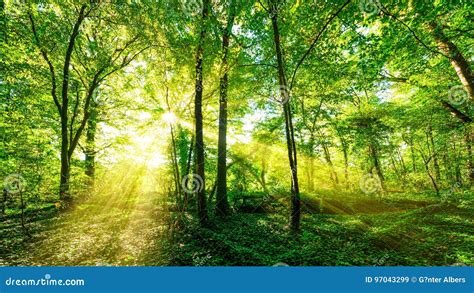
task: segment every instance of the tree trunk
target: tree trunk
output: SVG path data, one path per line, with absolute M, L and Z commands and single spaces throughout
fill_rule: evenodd
M 414 146 L 413 138 L 410 138 L 410 149 L 411 155 L 412 167 L 414 174 L 417 170 L 416 165 L 416 157 L 415 153 Z
M 71 153 L 69 147 L 68 118 L 68 107 L 69 99 L 68 95 L 69 85 L 69 74 L 71 59 L 76 39 L 79 33 L 79 29 L 85 17 L 85 13 L 86 5 L 84 4 L 81 8 L 78 18 L 73 27 L 69 40 L 68 46 L 66 51 L 63 69 L 61 98 L 62 102 L 60 110 L 61 130 L 61 159 L 60 182 L 60 199 L 67 201 L 71 199 L 69 192 L 70 164 Z
M 186 169 L 184 172 L 183 176 L 186 176 L 190 174 L 192 158 L 193 157 L 194 141 L 194 137 L 191 137 L 191 139 L 189 144 L 188 159 L 187 157 Z M 184 192 L 183 205 L 183 210 L 185 210 L 187 209 L 187 205 L 189 201 L 188 194 L 187 192 Z
M 432 174 L 431 173 L 429 169 L 429 160 L 430 162 L 431 158 L 425 158 L 421 150 L 420 151 L 420 152 L 422 159 L 424 163 L 425 169 L 432 183 L 433 187 L 435 190 L 437 195 L 439 196 L 439 188 L 437 184 L 436 180 Z
M 326 162 L 327 162 L 330 168 L 330 175 L 331 181 L 332 181 L 335 188 L 337 188 L 339 184 L 339 180 L 336 172 L 331 158 L 330 151 L 327 145 L 324 141 L 322 141 L 322 145 Z
M 285 128 L 288 156 L 291 174 L 291 207 L 290 224 L 292 231 L 298 231 L 300 224 L 301 205 L 297 172 L 297 155 L 295 145 L 291 108 L 289 100 L 289 93 L 285 73 L 280 41 L 280 36 L 278 24 L 278 10 L 276 3 L 272 3 L 271 12 L 271 16 L 273 31 L 276 54 L 278 65 L 278 71 L 280 92 L 283 103 L 283 109 L 285 121 Z
M 438 159 L 438 155 L 435 146 L 434 140 L 432 127 L 431 123 L 430 123 L 427 130 L 427 134 L 429 138 L 429 142 L 431 145 L 431 154 L 433 159 L 433 163 L 435 171 L 435 175 L 436 179 L 438 182 L 441 180 L 440 169 Z
M 197 189 L 197 204 L 199 223 L 204 224 L 208 218 L 207 213 L 205 189 L 205 163 L 204 150 L 203 127 L 202 100 L 203 92 L 203 58 L 204 50 L 203 46 L 206 33 L 206 29 L 210 0 L 204 0 L 202 8 L 201 30 L 196 55 L 196 60 L 195 69 L 196 73 L 195 92 L 195 137 L 196 141 L 195 146 L 195 152 L 196 172 L 199 182 Z
M 429 25 L 431 31 L 438 45 L 440 51 L 449 58 L 452 66 L 455 70 L 471 102 L 474 102 L 474 76 L 471 69 L 468 61 L 464 57 L 454 43 L 450 41 L 448 37 L 444 33 L 441 26 L 440 26 L 435 22 L 431 22 Z
M 472 149 L 473 134 L 471 129 L 471 125 L 467 125 L 465 129 L 465 140 L 467 155 L 467 164 L 469 181 L 471 185 L 474 183 L 474 167 Z
M 87 123 L 86 144 L 86 148 L 85 166 L 86 168 L 85 173 L 90 179 L 90 183 L 92 187 L 94 185 L 95 171 L 95 157 L 97 151 L 95 145 L 96 132 L 97 128 L 97 120 L 98 112 L 97 105 L 94 103 L 91 108 L 89 117 Z
M 228 81 L 228 62 L 227 58 L 229 46 L 229 42 L 232 30 L 235 15 L 233 3 L 231 1 L 230 5 L 227 24 L 223 32 L 222 41 L 222 66 L 223 74 L 220 79 L 219 119 L 218 150 L 216 201 L 216 213 L 220 215 L 226 215 L 228 212 L 227 185 L 227 162 L 226 164 L 227 156 L 226 144 L 227 126 L 227 103 Z
M 262 185 L 262 188 L 265 194 L 269 194 L 266 181 L 266 173 L 267 165 L 266 160 L 264 155 L 262 158 L 262 170 L 260 176 L 260 181 Z
M 377 175 L 379 178 L 381 185 L 382 191 L 386 190 L 385 189 L 384 182 L 384 178 L 385 180 L 383 173 L 378 154 L 377 148 L 375 144 L 376 143 L 371 142 L 369 146 L 369 152 L 372 159 L 373 167 L 375 168 Z
M 61 113 L 61 159 L 60 182 L 60 200 L 70 200 L 69 189 L 70 167 L 68 152 L 68 143 L 69 135 L 68 137 L 67 116 L 67 112 Z M 67 107 L 67 101 L 64 105 L 64 100 L 63 103 L 63 108 L 66 104 Z

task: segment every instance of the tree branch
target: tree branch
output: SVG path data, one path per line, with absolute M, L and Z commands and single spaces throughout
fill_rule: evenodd
M 308 49 L 299 61 L 294 69 L 290 83 L 290 89 L 292 89 L 297 71 L 303 62 L 310 53 L 315 46 L 317 42 L 326 29 L 335 17 L 351 2 L 351 0 L 347 0 L 335 13 L 331 15 L 317 35 Z
M 47 54 L 46 50 L 43 49 L 41 45 L 37 32 L 34 20 L 32 15 L 29 11 L 28 14 L 31 24 L 32 30 L 36 44 L 40 51 L 43 58 L 46 62 L 48 65 L 51 77 L 52 86 L 51 90 L 51 94 L 53 98 L 55 104 L 59 112 L 60 114 L 62 110 L 62 109 L 57 96 L 57 91 L 56 76 L 55 72 L 54 67 Z

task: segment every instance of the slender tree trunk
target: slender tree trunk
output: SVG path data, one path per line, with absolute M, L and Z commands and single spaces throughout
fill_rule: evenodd
M 95 173 L 95 160 L 97 149 L 96 151 L 95 140 L 96 136 L 97 124 L 98 112 L 97 105 L 94 103 L 91 108 L 89 117 L 87 122 L 86 143 L 86 148 L 85 166 L 86 168 L 85 173 L 90 179 L 90 183 L 92 187 L 94 185 Z
M 391 154 L 390 152 L 390 160 L 392 167 L 394 169 L 395 175 L 399 178 L 397 179 L 402 179 L 401 173 L 398 169 L 395 159 L 392 152 Z
M 174 128 L 172 124 L 170 123 L 169 127 L 170 127 L 172 154 L 173 167 L 175 179 L 175 189 L 178 200 L 179 201 L 181 197 L 181 180 L 178 163 L 177 149 L 176 140 L 174 132 Z
M 173 124 L 172 122 L 169 122 L 170 133 L 171 137 L 171 154 L 172 158 L 173 174 L 175 178 L 174 183 L 175 181 L 175 194 L 177 198 L 176 200 L 179 204 L 181 197 L 181 181 L 178 162 L 177 147 Z M 171 113 L 171 107 L 169 101 L 169 88 L 166 84 L 166 92 L 165 99 L 167 106 L 168 112 Z
M 456 141 L 458 141 L 457 136 L 457 134 L 454 140 L 453 138 L 452 148 L 453 146 L 453 152 L 455 157 L 453 161 L 454 165 L 455 175 L 455 180 L 456 182 L 461 184 L 463 182 L 461 173 L 460 162 L 460 157 L 462 157 L 461 150 L 458 151 Z
M 345 185 L 347 190 L 348 190 L 350 186 L 349 185 L 349 175 L 348 166 L 349 168 L 348 159 L 348 154 L 347 147 L 343 146 L 343 150 L 344 162 L 344 167 Z
M 434 141 L 433 132 L 431 122 L 428 127 L 427 132 L 431 146 L 431 154 L 433 159 L 433 163 L 435 171 L 435 176 L 437 181 L 439 182 L 441 179 L 440 169 L 438 160 L 438 156 Z
M 260 179 L 262 186 L 262 188 L 265 194 L 269 194 L 266 181 L 266 171 L 267 165 L 265 157 L 263 157 L 262 160 L 262 170 L 260 175 Z
M 322 145 L 323 149 L 326 162 L 327 162 L 330 168 L 330 177 L 332 181 L 335 188 L 337 188 L 339 184 L 339 180 L 337 174 L 335 170 L 334 165 L 331 158 L 330 151 L 326 143 L 323 140 Z
M 431 173 L 429 167 L 429 163 L 431 159 L 432 158 L 425 158 L 421 150 L 420 152 L 421 156 L 424 163 L 425 169 L 432 183 L 433 187 L 435 190 L 437 195 L 439 196 L 439 188 L 435 178 L 434 177 Z
M 457 47 L 444 33 L 441 26 L 435 22 L 431 22 L 429 25 L 431 31 L 438 45 L 439 49 L 442 53 L 450 58 L 451 65 L 455 69 L 456 73 L 468 95 L 469 99 L 474 103 L 474 76 L 468 61 L 466 60 Z
M 203 126 L 202 101 L 203 91 L 203 70 L 204 38 L 205 40 L 207 22 L 210 0 L 203 0 L 201 25 L 200 23 L 201 30 L 196 55 L 196 60 L 195 69 L 196 73 L 195 94 L 195 140 L 196 138 L 195 148 L 196 174 L 200 183 L 197 189 L 197 203 L 198 215 L 200 223 L 203 224 L 207 221 L 208 217 L 207 212 L 205 189 L 205 162 L 204 149 Z
M 377 148 L 374 142 L 371 142 L 369 146 L 369 152 L 372 159 L 373 166 L 375 169 L 380 181 L 382 190 L 384 191 L 385 189 L 384 182 L 385 180 L 382 169 L 378 153 Z
M 232 30 L 234 19 L 235 11 L 232 1 L 230 5 L 227 23 L 222 35 L 222 67 L 223 73 L 220 79 L 219 119 L 218 150 L 216 201 L 216 213 L 220 215 L 226 215 L 228 212 L 227 185 L 227 148 L 226 140 L 227 132 L 227 103 L 228 81 L 228 59 L 227 61 L 229 46 L 229 42 Z
M 472 130 L 471 125 L 466 125 L 465 132 L 465 140 L 467 155 L 467 165 L 468 171 L 469 181 L 471 185 L 474 183 L 474 167 L 472 149 L 473 134 L 471 128 Z
M 405 162 L 403 158 L 403 156 L 400 150 L 400 148 L 397 148 L 397 154 L 399 159 L 403 174 L 406 175 L 407 171 L 407 168 Z
M 335 126 L 336 132 L 339 138 L 341 144 L 341 148 L 343 152 L 344 164 L 344 172 L 345 182 L 345 186 L 347 190 L 349 189 L 349 185 L 348 158 L 348 147 L 347 142 L 337 126 Z
M 308 190 L 311 192 L 315 191 L 314 190 L 314 158 L 311 154 L 309 158 L 308 175 Z
M 194 137 L 191 137 L 191 139 L 189 145 L 188 157 L 187 160 L 185 174 L 182 175 L 189 175 L 190 173 L 193 154 L 194 144 Z M 188 194 L 187 192 L 184 192 L 183 205 L 183 210 L 185 210 L 187 209 L 187 205 L 189 201 Z
M 294 134 L 292 120 L 291 108 L 289 100 L 289 91 L 285 74 L 282 52 L 281 51 L 280 36 L 278 24 L 278 9 L 276 4 L 274 1 L 271 6 L 271 16 L 273 31 L 276 54 L 278 65 L 278 71 L 280 90 L 283 103 L 283 109 L 285 121 L 285 129 L 289 162 L 291 175 L 291 209 L 290 224 L 292 231 L 298 231 L 300 224 L 301 207 L 297 169 L 297 155 L 295 145 Z
M 411 155 L 412 167 L 414 174 L 417 170 L 416 165 L 416 157 L 415 153 L 414 146 L 413 138 L 410 138 L 410 149 Z
M 314 165 L 314 152 L 315 138 L 313 132 L 310 132 L 310 133 L 308 145 L 309 152 L 308 150 L 309 157 L 308 176 L 308 187 L 309 191 L 313 192 L 315 188 L 314 185 L 314 172 L 315 174 Z
M 445 167 L 446 173 L 446 180 L 449 182 L 451 182 L 455 180 L 453 175 L 452 168 L 451 159 L 451 155 L 449 147 L 445 147 L 444 151 L 443 152 L 443 163 Z
M 3 188 L 3 193 L 2 206 L 1 208 L 2 214 L 5 214 L 6 206 L 8 198 L 8 193 L 9 195 L 7 188 Z

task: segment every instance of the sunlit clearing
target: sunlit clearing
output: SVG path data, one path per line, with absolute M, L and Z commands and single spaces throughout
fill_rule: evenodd
M 163 166 L 168 163 L 167 157 L 163 152 L 168 146 L 169 128 L 159 123 L 152 123 L 144 129 L 138 126 L 129 126 L 119 129 L 111 127 L 105 125 L 101 125 L 104 135 L 105 141 L 112 141 L 118 139 L 126 139 L 129 143 L 123 147 L 117 148 L 111 148 L 106 150 L 104 156 L 104 161 L 108 161 L 110 166 L 121 162 L 125 162 L 151 169 L 155 169 Z M 151 118 L 145 111 L 135 116 L 141 121 L 145 121 Z

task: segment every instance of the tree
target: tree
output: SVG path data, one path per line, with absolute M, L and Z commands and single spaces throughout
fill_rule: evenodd
M 227 107 L 228 83 L 228 75 L 229 69 L 228 60 L 229 44 L 236 12 L 235 1 L 230 1 L 227 16 L 227 22 L 225 26 L 222 30 L 222 56 L 221 65 L 222 75 L 220 79 L 219 115 L 218 153 L 216 199 L 216 212 L 225 216 L 228 212 L 227 185 Z
M 204 224 L 208 218 L 207 213 L 205 183 L 205 159 L 204 150 L 203 121 L 202 107 L 203 89 L 203 67 L 204 45 L 206 34 L 207 21 L 209 12 L 210 0 L 203 0 L 200 25 L 200 31 L 196 53 L 195 62 L 195 97 L 194 101 L 195 137 L 195 148 L 196 174 L 200 179 L 200 185 L 197 189 L 197 203 L 198 215 L 200 223 Z
M 95 132 L 93 128 L 97 113 L 96 105 L 93 99 L 97 90 L 103 81 L 112 74 L 122 69 L 131 63 L 136 57 L 150 46 L 140 46 L 138 35 L 122 41 L 116 41 L 115 46 L 110 45 L 110 34 L 101 27 L 101 23 L 91 25 L 85 21 L 94 13 L 94 17 L 101 18 L 110 8 L 95 2 L 88 4 L 83 4 L 80 8 L 67 42 L 67 46 L 64 56 L 55 52 L 58 58 L 63 58 L 62 67 L 60 100 L 58 96 L 58 79 L 56 67 L 57 61 L 52 59 L 44 43 L 51 43 L 50 39 L 43 41 L 39 31 L 32 11 L 27 12 L 36 45 L 49 68 L 51 83 L 51 95 L 58 111 L 60 118 L 61 132 L 61 161 L 60 184 L 60 199 L 65 200 L 70 200 L 69 188 L 71 161 L 73 155 L 88 122 L 90 122 L 89 143 L 93 140 L 92 136 Z M 75 101 L 71 97 L 69 91 L 74 84 L 75 94 Z M 114 30 L 112 26 L 104 20 L 109 30 Z M 81 29 L 85 31 L 84 36 L 80 38 Z M 74 46 L 79 42 L 83 45 L 78 48 Z M 71 76 L 70 71 L 72 67 L 75 75 Z M 90 151 L 88 163 L 92 166 L 91 161 Z M 86 97 L 81 97 L 83 90 Z M 54 42 L 62 42 L 59 38 Z M 60 38 L 60 33 L 56 36 Z M 87 44 L 88 48 L 83 47 Z

